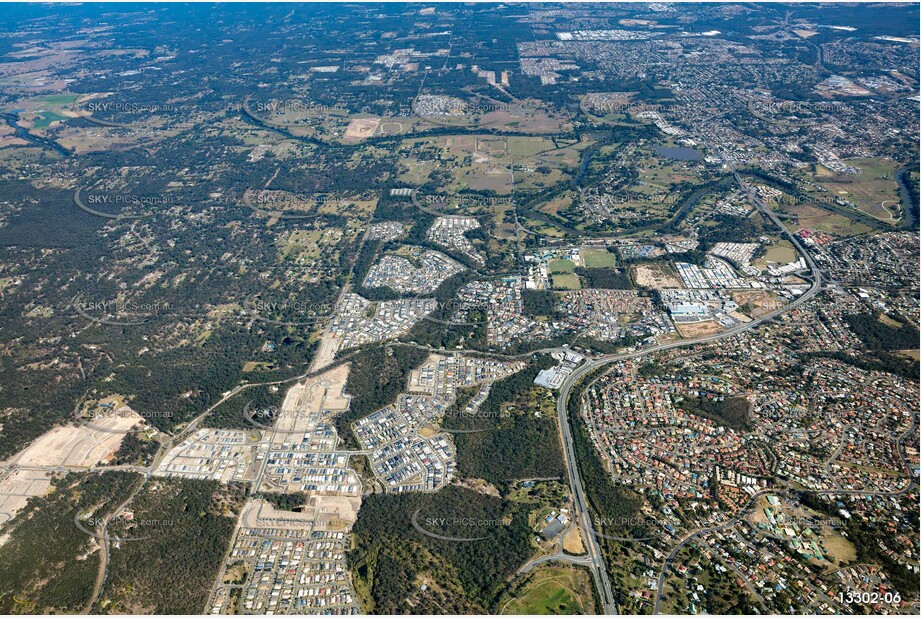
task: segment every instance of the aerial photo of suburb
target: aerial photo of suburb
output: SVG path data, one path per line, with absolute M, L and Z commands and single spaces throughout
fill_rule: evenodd
M 919 115 L 921 5 L 917 2 L 729 2 L 11 2 L 0 6 L 0 615 L 173 615 L 920 615 L 919 453 L 921 278 Z

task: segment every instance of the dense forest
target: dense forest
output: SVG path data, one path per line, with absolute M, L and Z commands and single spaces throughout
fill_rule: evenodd
M 848 325 L 869 349 L 875 351 L 888 351 L 908 349 L 917 349 L 919 344 L 919 332 L 918 328 L 897 316 L 865 314 L 850 314 L 844 318 Z M 893 323 L 885 323 L 884 319 Z
M 144 438 L 133 431 L 124 435 L 121 443 L 114 457 L 113 465 L 140 465 L 145 466 L 150 465 L 160 445 L 157 440 Z
M 552 291 L 546 290 L 535 290 L 525 289 L 521 291 L 523 313 L 528 316 L 554 318 L 557 316 L 557 307 L 556 296 Z
M 202 425 L 206 427 L 226 429 L 256 429 L 255 423 L 271 426 L 275 421 L 284 399 L 287 388 L 283 385 L 263 385 L 244 389 L 211 411 L 203 420 Z
M 833 358 L 864 369 L 889 372 L 917 382 L 921 376 L 921 368 L 916 360 L 897 354 L 901 351 L 917 349 L 919 344 L 919 329 L 915 326 L 897 315 L 863 313 L 845 316 L 845 321 L 867 348 L 867 352 L 849 353 L 840 351 L 818 354 L 814 354 Z
M 113 522 L 108 529 L 109 535 L 141 539 L 122 543 L 111 555 L 106 586 L 103 595 L 93 608 L 93 613 L 130 613 L 140 607 L 152 613 L 169 614 L 198 614 L 202 612 L 231 537 L 244 497 L 244 487 L 236 484 L 224 485 L 214 481 L 175 479 L 151 479 L 129 505 L 134 514 L 133 520 Z
M 94 531 L 98 528 L 89 518 L 100 520 L 107 516 L 125 500 L 141 480 L 141 475 L 127 472 L 106 472 L 101 474 L 89 473 L 72 473 L 53 481 L 52 488 L 45 496 L 30 498 L 27 506 L 10 521 L 0 525 L 0 538 L 6 539 L 0 545 L 0 612 L 6 614 L 81 613 L 91 601 L 99 564 L 99 555 L 95 540 L 76 525 L 75 518 L 82 517 L 84 529 Z
M 532 383 L 539 371 L 556 363 L 549 355 L 539 355 L 528 367 L 493 384 L 489 394 L 474 416 L 461 415 L 447 416 L 442 426 L 446 429 L 472 433 L 454 433 L 457 450 L 459 476 L 484 479 L 498 486 L 503 486 L 516 479 L 539 478 L 563 478 L 565 471 L 557 423 L 552 411 L 546 416 L 535 415 L 541 408 L 538 399 L 548 395 L 548 391 Z
M 527 560 L 532 551 L 526 509 L 516 503 L 455 486 L 450 486 L 433 494 L 372 495 L 365 499 L 353 530 L 355 549 L 349 553 L 349 566 L 358 579 L 357 587 L 366 591 L 371 604 L 366 610 L 378 614 L 414 613 L 439 613 L 464 610 L 484 613 L 502 592 L 510 575 Z M 422 582 L 428 582 L 433 594 L 420 597 L 416 592 Z M 431 533 L 452 538 L 477 540 L 454 541 L 439 539 L 421 532 L 420 528 Z M 417 604 L 409 605 L 407 600 L 414 600 Z
M 304 492 L 284 493 L 266 492 L 253 495 L 254 498 L 264 498 L 276 508 L 281 510 L 290 511 L 298 511 L 309 502 L 310 496 Z
M 804 360 L 810 358 L 830 358 L 869 371 L 880 371 L 895 374 L 907 379 L 917 382 L 921 376 L 921 368 L 918 363 L 912 359 L 881 351 L 870 354 L 855 354 L 842 351 L 814 353 L 804 354 Z
M 633 289 L 634 286 L 626 269 L 616 268 L 583 268 L 579 267 L 574 271 L 587 282 L 587 287 L 599 289 Z
M 742 432 L 752 430 L 752 423 L 749 413 L 750 403 L 744 396 L 730 397 L 724 397 L 720 395 L 713 395 L 709 396 L 688 396 L 675 401 L 675 406 L 691 414 L 708 419 L 719 425 Z
M 698 250 L 705 251 L 718 242 L 750 242 L 752 238 L 756 238 L 761 232 L 761 228 L 751 218 L 734 216 L 728 214 L 716 213 L 709 218 L 715 225 L 701 228 L 698 239 L 701 244 Z

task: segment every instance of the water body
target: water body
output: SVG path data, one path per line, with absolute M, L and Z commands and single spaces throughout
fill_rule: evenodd
M 908 189 L 906 175 L 911 171 L 912 167 L 910 164 L 896 172 L 895 177 L 899 188 L 901 203 L 903 207 L 904 217 L 903 225 L 905 228 L 914 229 L 918 223 L 919 205 L 914 202 Z
M 2 114 L 3 119 L 14 129 L 16 137 L 23 139 L 39 146 L 50 148 L 56 151 L 64 157 L 70 157 L 73 153 L 53 140 L 34 135 L 25 128 L 18 124 L 18 115 L 11 113 Z
M 684 161 L 693 161 L 701 159 L 703 157 L 703 153 L 693 148 L 681 147 L 669 147 L 657 146 L 652 148 L 658 156 Z
M 581 186 L 581 181 L 587 170 L 593 156 L 598 149 L 595 145 L 584 150 L 581 155 L 581 163 L 577 174 L 573 182 L 578 186 Z

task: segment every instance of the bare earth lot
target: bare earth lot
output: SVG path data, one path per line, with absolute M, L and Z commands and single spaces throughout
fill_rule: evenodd
M 118 449 L 125 434 L 144 419 L 126 406 L 122 406 L 114 414 L 92 419 L 92 424 L 56 427 L 40 437 L 24 450 L 3 463 L 7 466 L 17 465 L 18 469 L 0 471 L 0 524 L 12 518 L 26 503 L 29 497 L 42 495 L 49 489 L 52 471 L 47 468 L 61 468 L 63 473 L 70 469 L 82 469 L 91 467 L 112 457 Z
M 684 288 L 676 276 L 667 270 L 663 265 L 655 264 L 640 264 L 633 267 L 633 277 L 637 285 L 657 289 L 676 289 Z

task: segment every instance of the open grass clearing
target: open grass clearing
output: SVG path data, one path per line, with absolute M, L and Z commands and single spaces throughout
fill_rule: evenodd
M 500 613 L 507 615 L 562 615 L 591 614 L 595 611 L 589 574 L 585 570 L 569 567 L 548 566 L 537 569 L 526 583 L 502 607 Z

